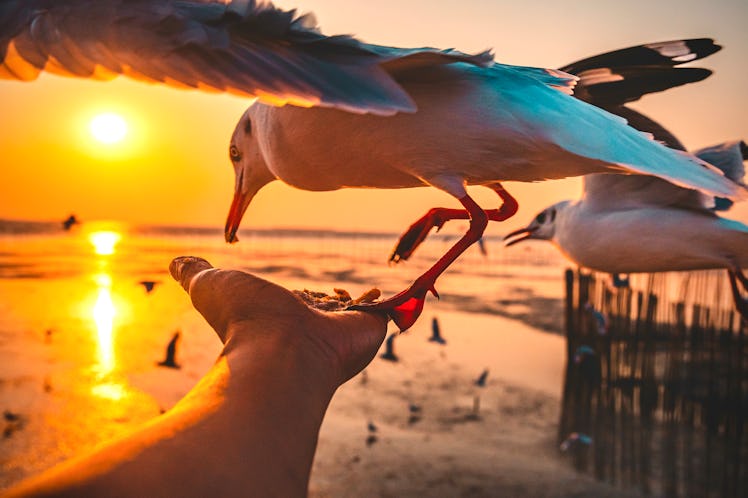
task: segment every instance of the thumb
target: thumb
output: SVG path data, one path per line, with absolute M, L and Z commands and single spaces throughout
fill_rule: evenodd
M 220 282 L 223 273 L 213 267 L 207 260 L 197 257 L 185 256 L 176 258 L 170 263 L 169 270 L 172 276 L 188 293 L 195 308 L 208 322 L 218 335 L 221 341 L 225 343 L 228 318 L 223 303 L 216 299 L 221 295 Z
M 202 258 L 189 256 L 176 257 L 170 264 L 169 269 L 171 276 L 180 283 L 183 288 L 189 293 L 193 279 L 200 273 L 214 267 L 206 260 Z

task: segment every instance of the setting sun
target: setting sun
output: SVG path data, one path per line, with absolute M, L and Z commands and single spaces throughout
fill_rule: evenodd
M 111 144 L 116 143 L 124 139 L 128 130 L 127 122 L 119 115 L 114 113 L 104 113 L 96 116 L 90 121 L 90 130 L 93 136 L 99 141 L 106 144 Z

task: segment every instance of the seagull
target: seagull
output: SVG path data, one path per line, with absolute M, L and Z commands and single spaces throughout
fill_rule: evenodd
M 382 359 L 393 362 L 398 362 L 399 358 L 394 352 L 394 341 L 396 336 L 397 335 L 393 333 L 386 339 L 385 344 L 385 350 L 380 356 Z
M 160 283 L 161 282 L 157 281 L 144 280 L 139 282 L 138 283 L 143 286 L 146 292 L 146 294 L 150 294 L 154 289 L 156 285 Z
M 441 344 L 446 344 L 446 340 L 441 336 L 440 330 L 440 326 L 437 317 L 433 317 L 432 322 L 432 334 L 427 341 L 434 342 Z
M 471 55 L 452 49 L 386 47 L 362 42 L 350 36 L 324 36 L 314 25 L 314 19 L 251 0 L 212 1 L 208 0 L 96 0 L 6 0 L 0 7 L 0 72 L 4 78 L 32 80 L 43 70 L 83 77 L 108 78 L 117 74 L 184 87 L 214 89 L 258 98 L 241 117 L 230 140 L 229 155 L 235 171 L 235 190 L 225 227 L 225 239 L 233 243 L 245 210 L 262 187 L 277 180 L 304 190 L 321 191 L 345 188 L 387 188 L 435 187 L 458 199 L 470 219 L 469 230 L 438 261 L 405 290 L 382 302 L 354 305 L 348 309 L 385 313 L 403 331 L 412 326 L 422 311 L 428 291 L 438 298 L 434 282 L 481 235 L 489 221 L 503 221 L 517 212 L 517 202 L 502 186 L 500 181 L 534 181 L 603 172 L 621 172 L 658 176 L 685 187 L 728 198 L 742 198 L 748 194 L 706 163 L 684 153 L 674 152 L 627 125 L 624 120 L 570 96 L 577 78 L 558 70 L 500 64 L 489 51 Z M 688 43 L 648 46 L 651 57 L 674 65 L 691 55 Z M 484 211 L 467 192 L 466 185 L 480 185 L 494 190 L 503 203 L 501 208 Z
M 485 387 L 489 371 L 488 369 L 485 369 L 480 375 L 474 382 L 475 385 L 479 387 Z
M 80 223 L 74 214 L 72 214 L 62 222 L 63 230 L 67 231 L 71 230 L 72 227 Z
M 510 233 L 504 238 L 508 246 L 530 239 L 549 240 L 569 259 L 579 266 L 608 273 L 640 273 L 713 269 L 727 269 L 736 310 L 748 320 L 748 300 L 742 297 L 740 287 L 748 292 L 748 279 L 741 270 L 748 267 L 748 225 L 718 215 L 714 210 L 714 200 L 658 179 L 623 175 L 591 175 L 585 178 L 582 199 L 561 201 L 543 210 L 525 227 Z M 741 182 L 744 172 L 743 160 L 748 159 L 748 148 L 743 141 L 732 141 L 697 151 L 695 155 L 707 158 L 711 163 L 721 164 L 737 182 Z
M 565 452 L 573 448 L 585 447 L 590 446 L 593 442 L 593 438 L 587 434 L 572 432 L 560 445 L 559 447 L 561 451 Z
M 176 363 L 176 348 L 181 334 L 179 330 L 173 334 L 172 338 L 168 344 L 166 350 L 165 360 L 157 363 L 160 367 L 161 366 L 178 369 L 182 367 Z

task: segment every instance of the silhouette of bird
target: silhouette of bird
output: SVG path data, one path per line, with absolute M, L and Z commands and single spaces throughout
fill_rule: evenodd
M 139 284 L 143 286 L 147 294 L 150 294 L 154 289 L 156 285 L 160 283 L 161 282 L 156 281 L 152 281 L 144 280 L 139 282 Z
M 71 214 L 69 217 L 62 222 L 63 230 L 68 231 L 74 226 L 80 223 L 74 214 Z
M 474 382 L 475 385 L 479 387 L 485 387 L 489 371 L 488 369 L 485 369 L 480 375 Z
M 369 433 L 367 437 L 366 442 L 367 447 L 369 447 L 378 441 L 378 437 L 377 437 L 376 433 L 378 429 L 375 424 L 370 420 L 367 425 L 367 429 Z
M 422 410 L 420 406 L 412 403 L 409 403 L 409 413 L 408 424 L 411 425 L 418 422 L 421 418 L 421 414 Z
M 614 273 L 612 277 L 613 286 L 617 288 L 628 288 L 630 285 L 630 279 L 627 275 L 625 277 L 618 273 Z
M 446 344 L 446 341 L 441 335 L 439 323 L 437 318 L 433 316 L 432 323 L 432 335 L 428 340 L 431 342 L 435 342 L 441 344 Z
M 164 360 L 158 363 L 157 365 L 172 368 L 181 368 L 181 365 L 176 363 L 176 354 L 177 344 L 179 340 L 181 335 L 180 331 L 176 331 L 173 335 L 167 346 L 166 351 L 166 355 Z
M 386 340 L 385 345 L 385 351 L 379 357 L 385 360 L 394 362 L 398 362 L 399 360 L 398 356 L 394 354 L 394 342 L 396 334 L 392 333 Z
M 367 426 L 368 430 L 370 433 L 374 433 L 377 432 L 378 429 L 376 425 L 371 421 L 369 421 Z
M 344 187 L 373 188 L 437 187 L 458 199 L 465 210 L 439 211 L 449 217 L 471 218 L 469 230 L 452 248 L 407 289 L 384 301 L 356 305 L 352 308 L 386 313 L 402 331 L 410 327 L 421 313 L 427 291 L 436 295 L 435 280 L 482 234 L 488 221 L 503 221 L 517 212 L 517 202 L 498 182 L 513 180 L 526 182 L 613 171 L 659 176 L 687 187 L 730 198 L 746 196 L 740 188 L 690 156 L 677 153 L 644 136 L 613 115 L 570 96 L 576 78 L 558 70 L 506 65 L 495 62 L 489 52 L 471 55 L 457 51 L 429 48 L 407 49 L 368 44 L 346 36 L 325 37 L 313 26 L 311 16 L 296 17 L 264 2 L 241 0 L 84 1 L 6 0 L 0 10 L 2 77 L 25 80 L 33 79 L 45 68 L 82 77 L 109 77 L 115 73 L 174 85 L 221 90 L 260 97 L 239 120 L 228 151 L 236 173 L 235 192 L 225 227 L 225 240 L 234 243 L 241 219 L 257 191 L 276 179 L 309 191 L 334 190 Z M 702 50 L 719 50 L 710 40 L 679 40 L 630 48 L 667 67 L 696 58 Z M 495 191 L 504 204 L 501 208 L 484 211 L 466 192 L 466 184 L 483 185 Z M 406 238 L 417 238 L 435 226 L 437 218 L 426 216 L 411 226 Z M 662 89 L 685 82 L 662 79 Z

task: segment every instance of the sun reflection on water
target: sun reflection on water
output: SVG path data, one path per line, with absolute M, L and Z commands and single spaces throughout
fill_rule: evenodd
M 98 287 L 98 296 L 92 310 L 92 315 L 96 328 L 99 363 L 101 368 L 100 373 L 104 374 L 110 372 L 114 369 L 115 363 L 113 339 L 113 327 L 116 310 L 111 294 L 111 277 L 106 274 L 100 274 L 95 276 Z
M 121 238 L 121 236 L 118 232 L 107 230 L 96 231 L 89 234 L 89 240 L 94 247 L 95 253 L 99 255 L 110 255 L 114 254 L 117 244 Z

